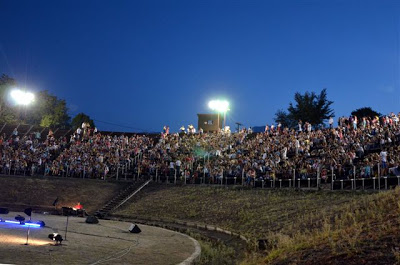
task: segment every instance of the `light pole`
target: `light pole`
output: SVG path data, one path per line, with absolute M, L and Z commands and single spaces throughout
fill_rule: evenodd
M 229 102 L 225 100 L 211 100 L 208 105 L 211 110 L 217 111 L 218 115 L 218 128 L 220 128 L 220 121 L 219 117 L 221 112 L 225 113 L 224 114 L 224 129 L 226 125 L 226 113 L 229 109 Z

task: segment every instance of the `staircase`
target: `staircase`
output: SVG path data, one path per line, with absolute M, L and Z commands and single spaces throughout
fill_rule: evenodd
M 95 215 L 99 218 L 104 218 L 108 216 L 111 212 L 115 210 L 121 206 L 134 196 L 137 193 L 142 189 L 149 184 L 151 180 L 149 180 L 144 183 L 138 187 L 138 183 L 134 183 L 130 185 L 124 190 L 122 191 L 105 205 L 104 207 L 97 211 L 96 211 Z

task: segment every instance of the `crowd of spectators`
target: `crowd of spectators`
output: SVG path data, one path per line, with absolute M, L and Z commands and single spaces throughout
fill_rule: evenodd
M 67 146 L 67 141 L 65 138 L 57 139 L 56 140 L 51 130 L 44 141 L 43 139 L 42 141 L 40 133 L 36 132 L 26 135 L 20 136 L 16 127 L 10 136 L 3 134 L 0 137 L 0 155 L 1 159 L 0 168 L 0 172 L 3 174 L 25 175 L 44 174 L 45 172 L 46 165 L 50 163 L 53 159 L 57 157 L 62 150 Z
M 223 176 L 229 178 L 245 178 L 249 184 L 253 179 L 291 179 L 295 173 L 296 179 L 314 177 L 318 176 L 325 181 L 333 172 L 336 179 L 347 179 L 355 176 L 364 178 L 391 175 L 400 175 L 400 130 L 399 115 L 392 114 L 387 116 L 371 118 L 341 117 L 336 128 L 318 129 L 313 129 L 310 123 L 299 121 L 298 127 L 290 130 L 279 125 L 275 126 L 266 126 L 265 132 L 255 134 L 248 130 L 244 130 L 233 134 L 223 132 L 202 134 L 185 133 L 175 134 L 164 134 L 157 144 L 146 152 L 140 166 L 152 175 L 156 169 L 163 176 L 185 177 L 192 181 L 204 177 L 208 179 L 210 183 L 217 183 Z
M 333 172 L 338 180 L 354 176 L 366 178 L 381 175 L 400 175 L 400 115 L 391 114 L 386 116 L 371 118 L 343 117 L 339 118 L 337 127 L 332 126 L 332 120 L 328 121 L 331 127 L 322 129 L 315 128 L 309 123 L 300 121 L 297 127 L 293 129 L 285 128 L 279 124 L 275 126 L 266 126 L 264 133 L 253 133 L 249 130 L 244 129 L 237 133 L 222 131 L 214 133 L 196 133 L 192 129 L 187 133 L 171 134 L 166 130 L 157 138 L 140 135 L 104 135 L 84 125 L 76 130 L 70 137 L 63 137 L 56 139 L 51 131 L 43 141 L 37 133 L 20 136 L 15 129 L 11 136 L 4 135 L 0 136 L 0 153 L 1 157 L 0 170 L 1 174 L 47 175 L 98 178 L 114 177 L 121 168 L 143 174 L 158 175 L 162 177 L 187 178 L 188 182 L 207 177 L 208 183 L 217 183 L 223 178 L 246 179 L 247 184 L 256 179 L 277 179 L 306 178 L 318 176 L 326 181 Z

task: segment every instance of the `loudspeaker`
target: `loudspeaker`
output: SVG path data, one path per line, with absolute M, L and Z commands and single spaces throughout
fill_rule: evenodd
M 25 221 L 25 217 L 21 216 L 22 215 L 18 215 L 15 217 L 15 221 L 16 220 L 20 222 L 24 222 Z
M 24 211 L 24 212 L 26 215 L 31 216 L 32 212 L 32 208 L 26 208 Z
M 9 212 L 8 208 L 4 208 L 0 207 L 0 214 L 8 214 Z
M 86 223 L 95 224 L 99 223 L 98 219 L 94 216 L 88 216 L 86 219 Z
M 130 233 L 140 233 L 141 231 L 141 230 L 137 225 L 133 224 L 131 224 L 129 230 Z
M 71 207 L 62 207 L 62 215 L 65 216 L 70 216 L 72 214 L 73 210 Z
M 44 227 L 45 226 L 45 222 L 43 221 L 37 221 L 36 223 L 40 225 L 40 227 Z

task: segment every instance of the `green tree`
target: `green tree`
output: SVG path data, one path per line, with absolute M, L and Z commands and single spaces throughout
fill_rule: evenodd
M 83 122 L 89 123 L 91 128 L 94 128 L 95 126 L 94 121 L 87 115 L 83 113 L 78 113 L 72 120 L 71 125 L 74 130 L 81 126 Z
M 315 126 L 319 127 L 322 126 L 325 120 L 329 119 L 329 117 L 334 117 L 334 112 L 331 108 L 333 101 L 327 100 L 327 94 L 326 89 L 323 89 L 319 95 L 315 94 L 315 92 L 305 92 L 303 95 L 296 91 L 294 98 L 296 104 L 290 103 L 287 112 L 279 110 L 276 114 L 275 120 L 280 122 L 284 121 L 290 127 L 294 127 L 300 119 L 304 122 L 308 122 Z
M 296 126 L 296 121 L 293 120 L 289 118 L 289 116 L 287 112 L 281 109 L 275 113 L 275 119 L 274 119 L 276 123 L 282 123 L 280 124 L 284 127 L 292 128 Z
M 383 115 L 382 114 L 374 110 L 370 107 L 362 107 L 364 108 L 360 108 L 353 111 L 351 113 L 352 116 L 357 116 L 358 118 L 367 117 L 373 118 L 377 116 L 379 117 Z
M 47 90 L 37 92 L 35 99 L 35 103 L 30 108 L 29 114 L 27 116 L 27 122 L 31 124 L 39 124 L 44 127 L 69 127 L 70 118 L 68 114 L 68 109 L 65 100 L 59 99 L 55 96 L 50 94 Z
M 8 76 L 3 74 L 0 78 L 0 122 L 12 123 L 16 123 L 17 121 L 16 108 L 15 108 L 7 101 L 8 95 L 11 89 L 17 85 L 15 80 L 12 78 Z
M 65 100 L 59 99 L 45 90 L 35 94 L 35 103 L 28 107 L 20 106 L 13 106 L 8 100 L 8 95 L 11 89 L 17 86 L 17 82 L 12 78 L 3 74 L 0 78 L 0 122 L 13 123 L 20 123 L 22 122 L 34 125 L 41 125 L 47 127 L 68 127 L 70 120 Z

